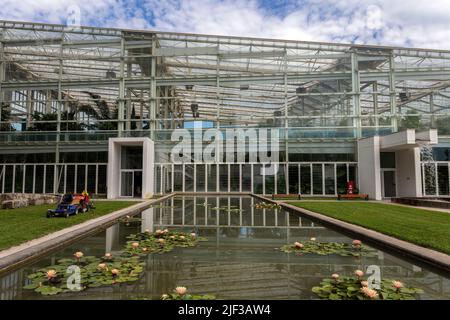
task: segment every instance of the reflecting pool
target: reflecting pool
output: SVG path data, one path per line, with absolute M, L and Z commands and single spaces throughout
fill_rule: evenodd
M 37 262 L 0 277 L 0 299 L 133 299 L 138 298 L 159 299 L 162 294 L 171 292 L 176 286 L 186 286 L 191 294 L 211 294 L 220 299 L 318 299 L 311 289 L 333 273 L 350 276 L 357 269 L 364 270 L 373 265 L 380 267 L 382 277 L 402 281 L 408 286 L 424 289 L 421 299 L 450 299 L 450 280 L 448 275 L 444 276 L 377 249 L 375 257 L 346 257 L 334 255 L 322 256 L 314 254 L 298 255 L 281 252 L 278 248 L 296 241 L 306 241 L 313 237 L 322 242 L 340 242 L 351 243 L 353 239 L 295 214 L 279 209 L 257 209 L 253 206 L 261 201 L 252 197 L 226 196 L 181 196 L 175 197 L 142 212 L 136 221 L 121 222 L 43 258 Z M 87 256 L 91 255 L 100 257 L 107 253 L 119 255 L 127 240 L 128 235 L 149 230 L 166 229 L 193 232 L 209 240 L 193 248 L 178 248 L 165 254 L 151 254 L 146 257 L 144 271 L 137 282 L 89 289 L 85 291 L 51 296 L 43 296 L 31 290 L 26 290 L 22 287 L 30 282 L 26 276 L 42 268 L 54 264 L 59 259 L 72 257 L 74 252 L 81 251 Z

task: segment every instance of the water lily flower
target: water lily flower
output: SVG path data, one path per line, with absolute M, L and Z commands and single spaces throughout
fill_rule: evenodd
M 111 253 L 106 253 L 105 256 L 105 258 L 109 259 L 113 258 L 112 257 Z
M 54 270 L 48 270 L 46 273 L 46 275 L 49 280 L 55 278 L 56 278 L 57 274 L 58 273 Z
M 187 288 L 185 287 L 176 287 L 175 290 L 176 293 L 180 295 L 184 295 L 187 291 Z
M 150 233 L 150 230 L 149 229 L 145 229 L 144 233 L 145 232 L 146 233 Z
M 353 246 L 358 247 L 360 247 L 362 244 L 363 243 L 359 240 L 353 240 L 353 243 L 352 241 Z
M 337 273 L 331 275 L 331 277 L 335 280 L 339 279 L 339 274 L 335 274 Z
M 296 248 L 301 249 L 305 246 L 301 243 L 297 242 L 296 243 L 295 241 L 294 245 Z
M 133 242 L 132 245 L 133 248 L 135 249 L 139 247 L 139 243 L 137 242 Z
M 376 290 L 368 288 L 369 287 L 363 287 L 361 290 L 361 291 L 363 294 L 371 299 L 376 299 L 378 296 L 378 294 Z
M 83 252 L 76 252 L 75 251 L 74 256 L 78 261 L 80 259 L 84 256 Z
M 164 235 L 165 234 L 169 233 L 169 231 L 170 230 L 166 229 L 164 230 L 163 231 Z
M 357 270 L 353 273 L 359 278 L 361 277 L 364 276 L 364 272 L 361 270 Z
M 158 239 L 158 241 L 162 246 L 165 242 L 165 239 Z
M 147 252 L 148 249 L 147 248 L 143 248 L 142 250 L 143 252 Z
M 196 237 L 196 233 L 191 233 L 190 236 L 194 238 Z
M 404 287 L 403 283 L 399 281 L 393 281 L 392 283 L 393 287 L 397 289 L 398 290 Z
M 364 287 L 368 287 L 368 281 L 361 281 L 361 286 Z
M 167 294 L 163 294 L 161 297 L 162 300 L 165 300 L 169 298 L 169 295 Z
M 113 276 L 116 276 L 120 274 L 120 271 L 117 269 L 112 269 L 111 272 Z
M 173 236 L 168 237 L 172 240 L 176 240 L 174 239 L 177 237 Z
M 102 264 L 99 264 L 97 268 L 100 270 L 106 270 L 107 268 L 105 263 L 100 263 Z
M 181 240 L 185 240 L 185 236 L 180 236 L 180 238 Z
M 313 237 L 309 240 L 315 242 L 317 240 L 315 239 L 317 238 Z

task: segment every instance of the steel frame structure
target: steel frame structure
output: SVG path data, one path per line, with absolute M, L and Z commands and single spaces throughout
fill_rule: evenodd
M 228 128 L 280 128 L 282 132 L 282 151 L 286 162 L 298 148 L 331 143 L 346 149 L 361 137 L 388 134 L 412 126 L 423 129 L 438 128 L 440 135 L 450 135 L 450 51 L 428 49 L 296 41 L 92 27 L 69 27 L 61 25 L 0 20 L 0 145 L 5 147 L 0 153 L 19 151 L 33 153 L 44 147 L 53 150 L 56 164 L 60 164 L 60 151 L 70 145 L 80 149 L 101 145 L 103 149 L 110 137 L 149 137 L 155 141 L 158 154 L 166 154 L 156 159 L 160 164 L 166 161 L 171 131 L 195 120 L 221 130 Z M 24 99 L 17 102 L 15 92 L 20 92 Z M 46 111 L 36 115 L 37 104 Z

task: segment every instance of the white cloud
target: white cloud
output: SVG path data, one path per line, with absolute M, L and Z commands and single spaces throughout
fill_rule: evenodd
M 409 0 L 408 2 L 395 0 L 287 0 L 272 4 L 277 10 L 272 10 L 257 0 L 141 0 L 142 5 L 138 6 L 137 1 L 115 0 L 70 0 L 66 1 L 56 0 L 0 0 L 1 9 L 0 19 L 64 23 L 68 5 L 78 4 L 82 11 L 82 24 L 114 27 L 197 33 L 303 40 L 351 42 L 370 44 L 409 46 L 450 49 L 450 0 Z M 283 5 L 286 9 L 280 10 Z

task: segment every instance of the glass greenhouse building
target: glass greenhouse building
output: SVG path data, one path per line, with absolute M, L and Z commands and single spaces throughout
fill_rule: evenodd
M 88 27 L 68 27 L 61 25 L 0 21 L 0 193 L 60 193 L 88 191 L 99 197 L 143 197 L 174 192 L 198 193 L 237 192 L 264 194 L 301 194 L 307 196 L 335 196 L 346 191 L 348 181 L 353 181 L 358 189 L 376 199 L 404 196 L 449 196 L 450 183 L 450 51 L 206 35 Z M 191 134 L 189 148 L 179 149 L 180 137 Z M 235 140 L 238 147 L 228 150 L 228 143 Z M 212 156 L 207 159 L 203 153 L 208 147 Z

